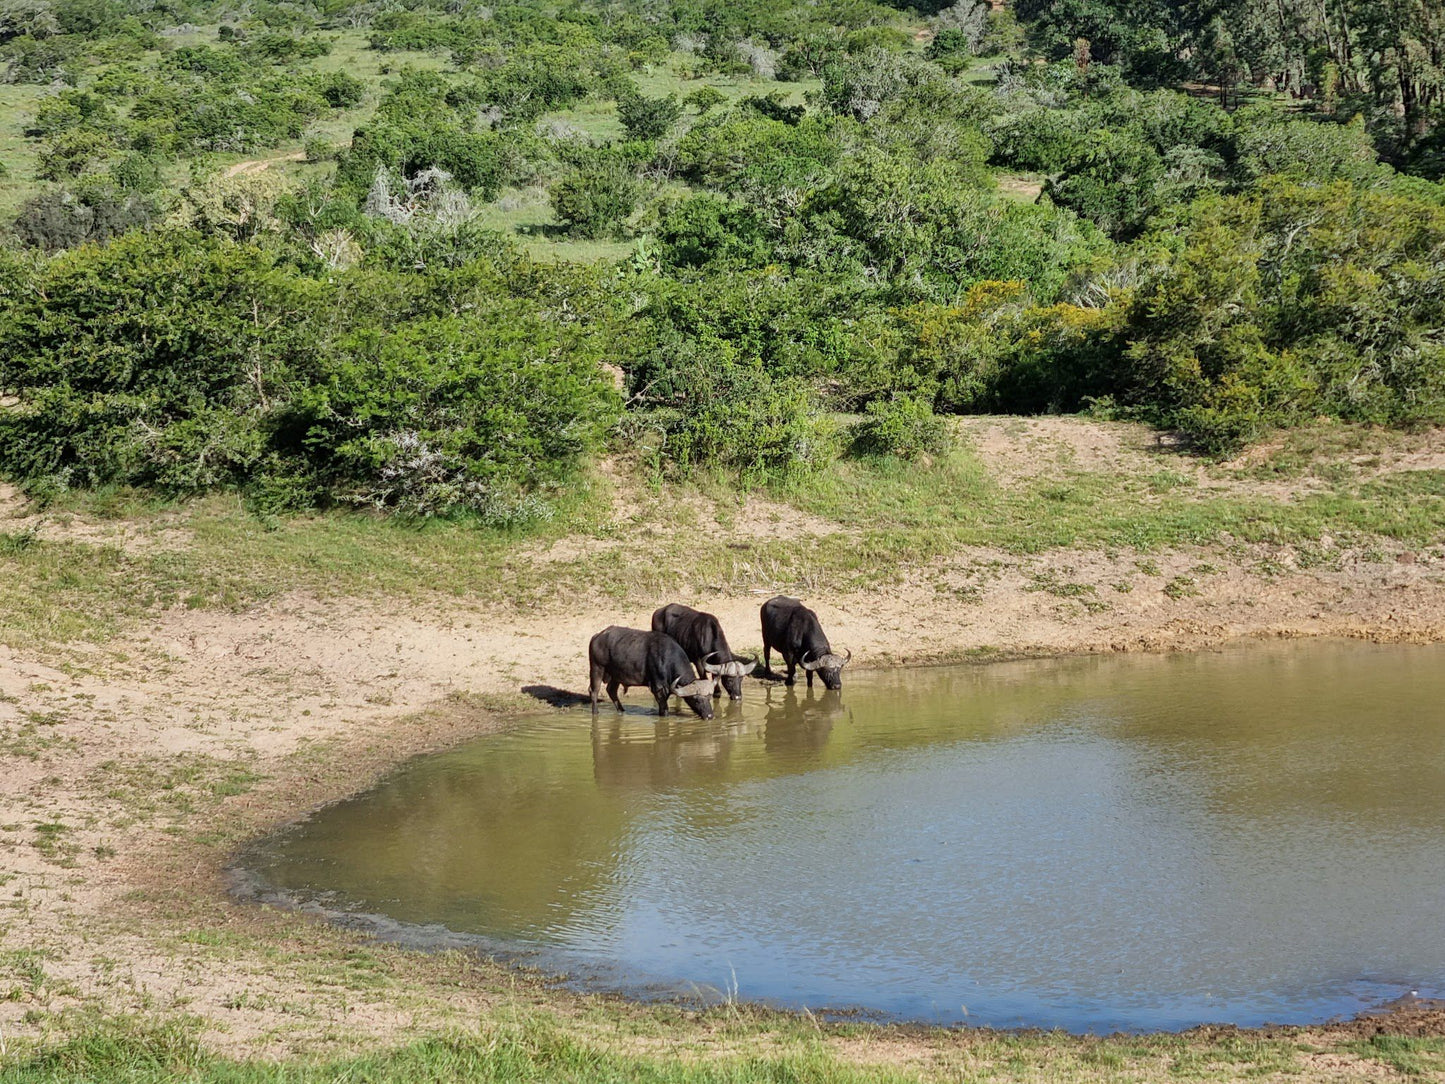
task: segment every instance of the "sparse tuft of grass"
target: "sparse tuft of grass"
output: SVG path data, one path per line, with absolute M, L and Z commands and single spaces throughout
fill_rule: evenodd
M 1196 581 L 1193 577 L 1179 574 L 1166 583 L 1162 589 L 1164 594 L 1174 600 L 1198 596 L 1200 592 Z

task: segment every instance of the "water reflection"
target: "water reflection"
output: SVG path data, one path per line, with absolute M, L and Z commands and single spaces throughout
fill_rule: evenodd
M 327 894 L 351 907 L 541 947 L 561 966 L 604 964 L 631 975 L 724 986 L 736 975 L 742 994 L 815 1007 L 858 1003 L 911 1018 L 1091 1028 L 1320 1019 L 1408 989 L 1440 991 L 1445 973 L 1445 651 L 1317 643 L 1175 658 L 1086 659 L 860 675 L 843 692 L 756 686 L 713 718 L 564 714 L 409 766 L 371 793 L 329 809 L 258 851 L 253 864 L 273 882 L 306 898 Z
M 808 688 L 800 695 L 795 687 L 775 686 L 768 689 L 764 702 L 766 706 L 763 724 L 763 747 L 767 753 L 802 767 L 819 761 L 836 723 L 847 721 L 848 717 L 844 707 L 842 690 L 822 690 L 818 692 Z
M 657 719 L 650 734 L 623 725 L 620 719 L 610 723 L 594 723 L 592 729 L 593 778 L 602 786 L 656 789 L 676 786 L 689 776 L 719 777 L 726 775 L 733 746 L 742 733 L 743 723 L 740 710 L 724 708 L 710 721 L 694 717 L 672 716 Z

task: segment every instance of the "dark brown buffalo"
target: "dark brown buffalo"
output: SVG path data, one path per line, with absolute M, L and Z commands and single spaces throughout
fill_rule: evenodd
M 820 675 L 827 689 L 841 689 L 841 671 L 851 659 L 851 651 L 844 657 L 833 652 L 816 614 L 796 599 L 777 595 L 763 604 L 761 611 L 764 669 L 771 671 L 770 654 L 773 649 L 778 650 L 787 669 L 785 684 L 794 685 L 796 667 L 801 666 L 806 673 L 808 686 L 812 687 L 814 672 Z
M 730 699 L 741 699 L 742 679 L 756 668 L 758 660 L 740 660 L 732 653 L 719 621 L 714 615 L 679 604 L 669 604 L 653 612 L 651 623 L 652 631 L 665 634 L 677 641 L 697 669 L 698 677 L 717 677 L 720 687 L 713 695 L 719 695 L 725 689 Z
M 606 684 L 608 696 L 621 712 L 622 707 L 617 691 L 619 686 L 646 686 L 656 699 L 659 716 L 666 716 L 669 698 L 674 695 L 680 696 L 696 714 L 705 719 L 713 718 L 712 697 L 715 683 L 712 678 L 698 679 L 686 654 L 676 641 L 664 634 L 615 626 L 610 626 L 594 636 L 589 644 L 589 691 L 593 714 L 597 712 L 601 687 Z

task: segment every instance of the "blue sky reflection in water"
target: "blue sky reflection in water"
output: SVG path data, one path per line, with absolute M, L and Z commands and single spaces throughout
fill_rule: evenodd
M 1204 1022 L 1313 1022 L 1410 992 L 1445 993 L 1445 649 L 1329 643 L 1272 645 L 1187 656 L 1098 658 L 853 674 L 841 695 L 748 683 L 741 709 L 723 705 L 716 720 L 655 719 L 636 690 L 627 715 L 565 712 L 409 765 L 378 787 L 262 844 L 247 863 L 268 882 L 300 898 L 541 951 L 538 963 L 605 976 L 609 984 L 736 989 L 741 996 L 815 1008 L 859 1006 L 914 1020 L 1095 1030 L 1173 1028 Z

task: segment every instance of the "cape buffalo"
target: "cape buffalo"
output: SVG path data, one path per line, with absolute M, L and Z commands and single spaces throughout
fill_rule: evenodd
M 653 633 L 665 633 L 680 644 L 695 667 L 699 677 L 716 677 L 720 686 L 715 692 L 715 696 L 725 689 L 730 699 L 741 699 L 742 679 L 756 668 L 758 660 L 743 661 L 734 656 L 730 649 L 718 619 L 713 615 L 678 604 L 669 604 L 653 612 L 651 623 Z
M 620 712 L 622 708 L 617 691 L 619 686 L 647 686 L 657 701 L 659 716 L 667 716 L 668 699 L 673 695 L 679 695 L 697 715 L 704 719 L 713 718 L 712 696 L 715 682 L 712 678 L 698 679 L 686 654 L 676 641 L 663 634 L 609 625 L 589 642 L 590 696 L 593 714 L 597 713 L 600 690 L 605 682 L 609 697 Z
M 761 606 L 764 669 L 771 671 L 770 651 L 777 648 L 787 668 L 786 685 L 794 685 L 795 669 L 800 664 L 806 673 L 808 686 L 812 687 L 814 672 L 819 673 L 827 689 L 841 689 L 841 670 L 851 659 L 851 650 L 845 657 L 833 653 L 815 612 L 793 598 L 778 595 Z

